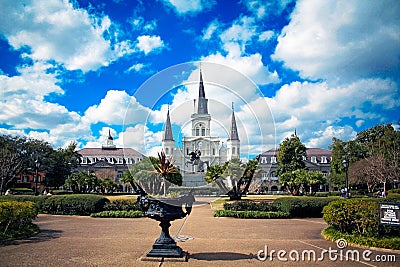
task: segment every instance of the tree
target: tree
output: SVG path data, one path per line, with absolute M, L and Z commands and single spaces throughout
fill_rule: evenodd
M 286 138 L 280 145 L 278 149 L 277 159 L 278 161 L 278 165 L 277 172 L 278 176 L 282 175 L 282 174 L 300 169 L 305 169 L 305 164 L 302 158 L 306 156 L 306 148 L 304 144 L 302 144 L 298 136 L 293 134 L 290 138 Z
M 227 165 L 227 163 L 223 165 L 213 165 L 208 167 L 207 170 L 205 180 L 208 184 L 209 183 L 215 182 L 217 185 L 222 191 L 223 192 L 227 193 L 229 190 L 226 186 L 223 180 L 224 179 L 222 176 L 224 172 Z
M 91 173 L 87 173 L 86 171 L 80 171 L 82 172 L 72 174 L 67 178 L 65 182 L 65 186 L 70 188 L 74 193 L 88 193 L 96 190 L 96 189 L 99 184 L 98 178 L 97 178 L 95 174 Z
M 24 163 L 25 161 L 23 153 L 21 149 L 21 144 L 25 142 L 25 138 L 6 136 L 0 136 L 0 195 L 2 195 L 5 190 L 7 185 L 15 178 L 15 176 L 22 172 L 24 168 Z
M 298 136 L 294 134 L 289 138 L 282 141 L 278 149 L 277 160 L 278 158 L 278 164 L 277 173 L 279 177 L 281 185 L 285 187 L 293 194 L 298 194 L 300 189 L 300 185 L 304 183 L 298 179 L 305 179 L 301 174 L 299 177 L 298 172 L 300 170 L 305 170 L 305 164 L 302 158 L 306 156 L 306 148 L 304 144 L 302 144 Z
M 154 168 L 150 158 L 144 158 L 144 159 L 132 165 L 131 168 L 122 175 L 121 180 L 124 183 L 130 183 L 133 188 L 136 187 L 132 183 L 138 183 L 147 193 L 152 194 L 161 194 L 161 181 L 160 176 L 156 173 L 154 173 Z
M 322 173 L 314 171 L 310 171 L 303 169 L 298 169 L 293 171 L 284 173 L 280 177 L 281 182 L 288 190 L 292 195 L 300 195 L 307 194 L 314 195 L 319 185 L 324 184 L 326 180 Z
M 61 148 L 54 150 L 49 159 L 47 165 L 48 163 L 46 174 L 46 178 L 45 180 L 46 186 L 54 187 L 58 187 L 64 184 L 66 180 L 71 173 L 72 168 L 77 166 L 80 155 L 76 152 L 77 144 L 76 142 L 71 142 L 65 149 Z
M 158 160 L 150 159 L 152 162 L 153 166 L 156 170 L 154 172 L 161 176 L 163 181 L 163 190 L 164 188 L 163 194 L 165 197 L 167 186 L 167 181 L 177 185 L 182 185 L 182 176 L 179 171 L 173 164 L 173 163 L 169 157 L 168 159 L 163 151 L 160 153 L 158 153 Z

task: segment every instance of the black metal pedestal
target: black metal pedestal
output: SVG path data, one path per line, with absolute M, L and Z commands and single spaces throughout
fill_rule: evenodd
M 152 257 L 175 258 L 179 258 L 184 256 L 183 253 L 182 249 L 178 246 L 177 245 L 174 239 L 170 236 L 169 231 L 169 227 L 171 226 L 170 221 L 166 220 L 162 220 L 159 225 L 162 229 L 160 236 L 155 242 L 153 245 L 152 250 L 149 251 L 146 256 L 148 257 Z

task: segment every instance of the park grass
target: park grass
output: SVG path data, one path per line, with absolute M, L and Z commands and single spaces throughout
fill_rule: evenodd
M 107 195 L 109 196 L 104 196 L 111 201 L 118 200 L 128 200 L 132 199 L 136 200 L 138 196 L 136 195 Z

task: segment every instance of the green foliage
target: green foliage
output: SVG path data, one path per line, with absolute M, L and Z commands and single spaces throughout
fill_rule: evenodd
M 241 201 L 228 202 L 224 203 L 223 206 L 225 210 L 242 211 L 278 211 L 278 210 L 273 204 L 271 201 L 261 201 L 243 200 L 239 200 Z
M 65 186 L 70 187 L 73 192 L 76 193 L 88 193 L 93 191 L 99 184 L 99 180 L 96 176 L 95 174 L 90 173 L 90 174 L 85 171 L 82 171 L 78 173 L 74 173 L 67 178 L 65 182 Z
M 277 153 L 278 162 L 278 166 L 277 173 L 279 177 L 284 173 L 294 171 L 300 169 L 305 169 L 305 164 L 302 157 L 306 156 L 306 148 L 304 144 L 302 144 L 298 136 L 293 135 L 289 138 L 286 138 L 280 145 L 278 149 L 278 155 Z
M 138 210 L 106 210 L 108 211 L 96 212 L 98 213 L 93 213 L 90 215 L 91 217 L 104 218 L 137 218 L 146 216 L 144 214 L 144 213 Z
M 273 203 L 274 207 L 278 210 L 289 213 L 291 217 L 322 217 L 322 212 L 324 207 L 329 203 L 338 199 L 337 197 L 328 197 L 324 198 L 316 197 L 308 197 L 302 196 L 304 197 L 287 197 L 277 198 Z
M 323 209 L 323 219 L 331 226 L 343 233 L 356 233 L 356 234 L 368 237 L 372 237 L 377 235 L 378 221 L 378 200 L 372 199 L 341 199 L 330 203 Z
M 289 214 L 284 212 L 276 211 L 269 211 L 267 212 L 263 211 L 259 211 L 249 210 L 245 211 L 225 210 L 217 210 L 213 213 L 214 217 L 230 217 L 246 219 L 265 219 L 284 218 L 288 218 Z
M 222 191 L 219 187 L 169 187 L 168 192 L 169 193 L 171 194 L 175 194 L 179 196 L 186 195 L 192 190 L 194 189 L 194 193 L 195 195 L 208 196 L 212 195 L 214 196 L 226 193 L 227 192 Z
M 101 196 L 84 194 L 86 195 L 57 195 L 51 196 L 47 198 L 44 204 L 42 212 L 44 213 L 64 215 L 77 215 L 86 216 L 103 210 L 105 205 L 105 204 L 110 201 L 106 198 Z
M 396 250 L 400 249 L 400 236 L 383 237 L 385 238 L 368 237 L 362 236 L 358 234 L 353 234 L 343 233 L 332 226 L 330 226 L 322 231 L 323 238 L 334 241 L 341 239 L 345 239 L 348 244 L 355 244 L 368 247 L 376 247 Z
M 0 202 L 0 239 L 6 239 L 4 238 L 14 237 L 26 234 L 26 230 L 36 229 L 38 228 L 32 227 L 32 222 L 36 217 L 38 213 L 38 208 L 36 204 L 32 202 L 5 201 Z
M 106 211 L 123 211 L 140 210 L 140 208 L 138 204 L 136 199 L 116 199 L 110 201 L 105 204 L 104 209 Z

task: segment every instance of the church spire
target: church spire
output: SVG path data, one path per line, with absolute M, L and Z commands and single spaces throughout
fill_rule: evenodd
M 172 133 L 171 123 L 170 120 L 169 107 L 168 105 L 167 117 L 164 130 L 163 141 L 168 140 L 174 141 Z
M 198 107 L 197 114 L 208 114 L 208 99 L 205 98 L 205 92 L 204 87 L 202 74 L 201 67 L 200 65 L 200 77 L 199 90 L 198 103 Z
M 228 140 L 239 140 L 239 138 L 237 128 L 235 116 L 234 111 L 234 106 L 232 101 L 232 112 L 231 123 L 230 127 L 229 138 Z

